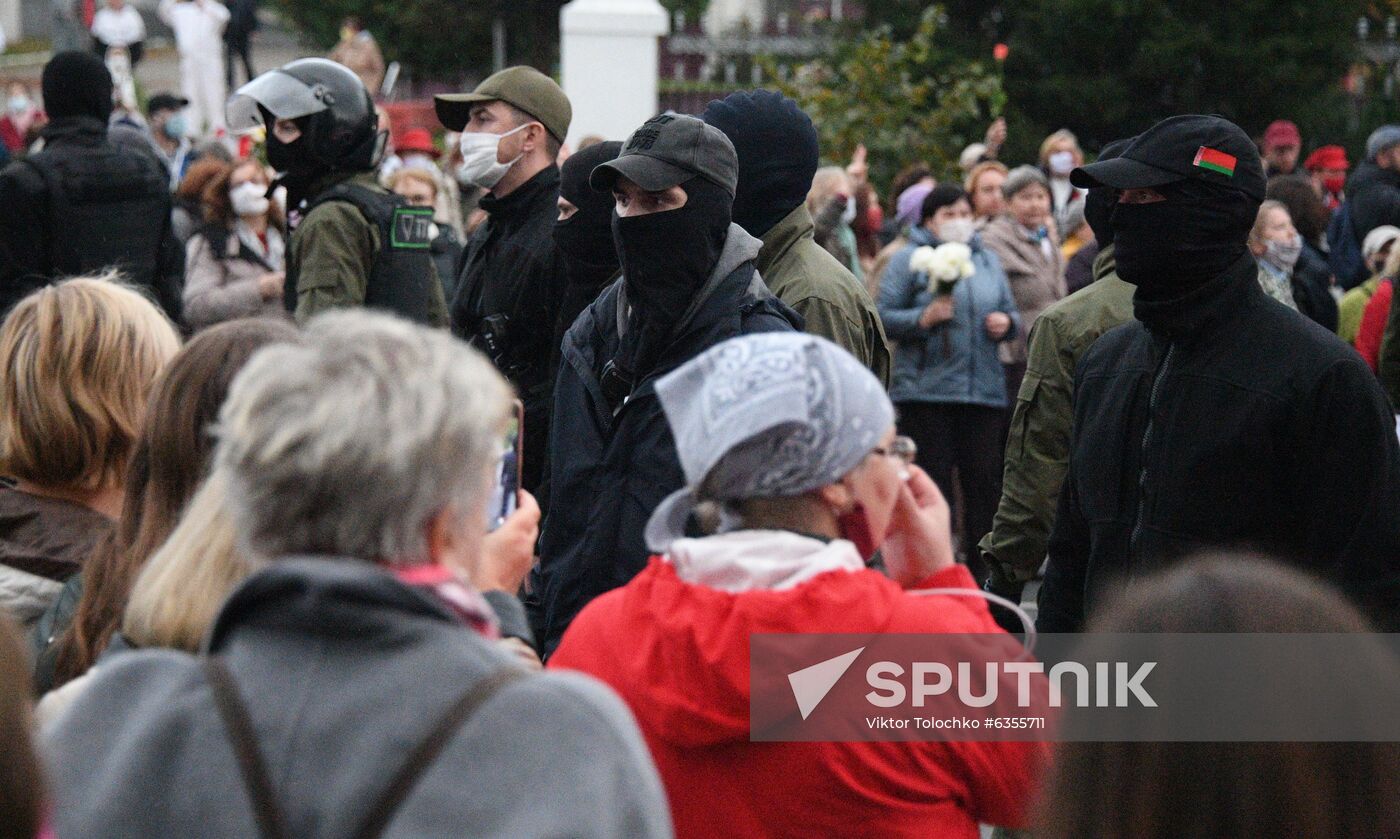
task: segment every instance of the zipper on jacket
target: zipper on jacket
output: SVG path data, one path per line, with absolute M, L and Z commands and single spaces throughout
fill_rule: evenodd
M 1153 381 L 1149 397 L 1149 416 L 1142 440 L 1140 452 L 1140 467 L 1138 481 L 1138 500 L 1135 521 L 1130 537 L 1129 550 L 1130 563 L 1136 557 L 1137 549 L 1144 526 L 1147 481 L 1149 476 L 1147 466 L 1148 447 L 1154 432 L 1155 414 L 1161 385 L 1169 369 L 1175 347 L 1174 343 L 1168 345 L 1167 351 Z

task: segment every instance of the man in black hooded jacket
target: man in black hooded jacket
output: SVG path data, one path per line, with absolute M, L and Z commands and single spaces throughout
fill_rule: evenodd
M 1134 320 L 1103 335 L 1076 369 L 1070 463 L 1050 544 L 1037 626 L 1047 632 L 1077 631 L 1108 590 L 1202 550 L 1239 548 L 1263 551 L 1310 570 L 1338 585 L 1383 623 L 1395 626 L 1400 605 L 1400 450 L 1388 401 L 1363 361 L 1334 335 L 1263 294 L 1245 242 L 1266 189 L 1262 165 L 1253 143 L 1238 127 L 1218 117 L 1180 116 L 1163 121 L 1138 137 L 1118 158 L 1081 167 L 1072 174 L 1076 186 L 1119 191 L 1111 217 L 1118 274 L 1134 286 Z
M 564 335 L 578 317 L 620 275 L 619 261 L 612 235 L 612 220 L 614 201 L 611 194 L 594 191 L 588 182 L 594 168 L 617 158 L 623 145 L 618 141 L 605 141 L 582 149 L 570 156 L 560 168 L 559 216 L 555 223 L 553 237 L 556 250 L 563 262 L 568 280 L 560 307 L 554 345 L 558 349 Z
M 674 443 L 654 388 L 655 380 L 718 343 L 738 335 L 800 328 L 801 319 L 769 292 L 753 264 L 762 244 L 730 220 L 738 167 L 733 147 L 721 131 L 690 116 L 666 115 L 654 117 L 631 135 L 617 159 L 594 168 L 590 181 L 594 189 L 613 194 L 616 208 L 611 224 L 623 275 L 580 315 L 566 335 L 554 396 L 549 475 L 553 501 L 543 528 L 540 555 L 527 602 L 537 642 L 550 653 L 575 615 L 594 597 L 628 582 L 644 565 L 649 554 L 642 534 L 650 514 L 667 495 L 685 484 Z
M 180 320 L 185 251 L 172 232 L 168 176 L 154 156 L 118 146 L 108 139 L 108 120 L 112 111 L 112 79 L 102 60 L 88 52 L 67 52 L 56 55 L 44 68 L 41 82 L 49 123 L 43 130 L 44 149 L 27 159 L 10 164 L 0 175 L 0 317 L 31 291 L 63 277 L 117 268 L 131 284 L 148 290 L 172 320 Z

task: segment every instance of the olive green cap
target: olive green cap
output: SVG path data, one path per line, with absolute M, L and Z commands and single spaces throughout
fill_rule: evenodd
M 448 130 L 461 131 L 468 122 L 472 106 L 481 102 L 501 101 L 514 106 L 542 124 L 555 139 L 562 143 L 567 135 L 572 115 L 571 104 L 561 88 L 553 79 L 531 67 L 515 66 L 500 71 L 486 78 L 471 93 L 444 94 L 435 96 L 435 110 L 440 121 Z

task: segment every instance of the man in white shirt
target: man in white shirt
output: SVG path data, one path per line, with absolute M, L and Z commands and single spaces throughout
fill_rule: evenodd
M 139 12 L 122 0 L 107 0 L 106 6 L 96 12 L 92 22 L 91 33 L 104 53 L 110 48 L 122 48 L 127 49 L 132 67 L 139 63 L 146 34 L 144 22 Z
M 193 135 L 200 136 L 205 132 L 216 133 L 224 129 L 224 106 L 227 95 L 225 76 L 223 31 L 230 17 L 228 9 L 216 0 L 160 0 L 159 15 L 173 30 L 179 55 L 183 96 L 191 102 L 187 112 L 188 128 Z

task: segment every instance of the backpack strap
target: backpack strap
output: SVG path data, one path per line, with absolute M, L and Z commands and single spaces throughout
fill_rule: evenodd
M 353 839 L 378 839 L 387 827 L 393 816 L 421 777 L 434 762 L 458 730 L 482 707 L 504 687 L 526 675 L 522 669 L 509 664 L 480 679 L 455 702 L 412 752 L 386 789 L 374 803 L 360 827 L 353 835 Z
M 286 839 L 285 821 L 272 789 L 263 757 L 257 744 L 250 716 L 233 679 L 226 666 L 218 656 L 212 656 L 205 659 L 204 665 L 207 678 L 212 688 L 217 709 L 237 758 L 245 786 L 251 800 L 260 835 L 264 839 Z
M 520 668 L 508 664 L 476 681 L 440 718 L 413 750 L 383 792 L 375 800 L 352 839 L 378 839 L 426 770 L 432 765 L 455 734 L 481 708 L 504 687 L 526 675 Z M 217 708 L 237 757 L 245 786 L 251 798 L 261 839 L 287 839 L 285 821 L 272 789 L 266 767 L 256 741 L 250 717 L 230 673 L 219 657 L 211 656 L 205 660 L 205 671 L 214 693 Z

